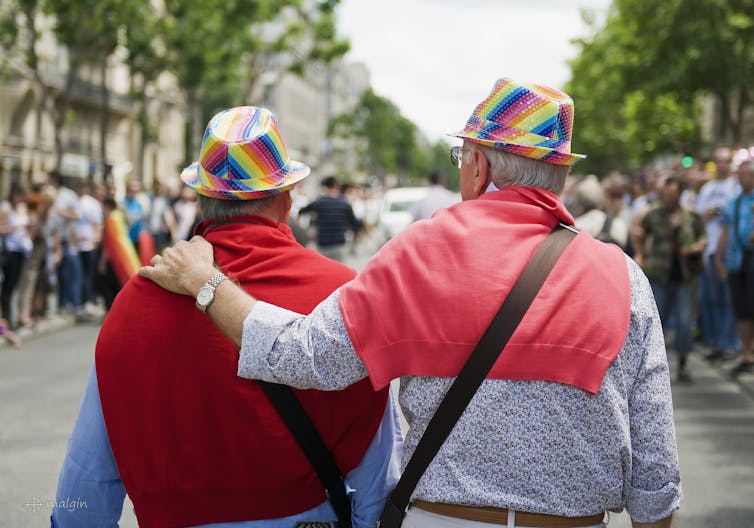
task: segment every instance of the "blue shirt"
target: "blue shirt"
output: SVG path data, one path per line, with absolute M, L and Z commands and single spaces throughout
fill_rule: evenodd
M 729 201 L 725 210 L 723 213 L 722 222 L 728 229 L 728 234 L 726 252 L 726 265 L 729 271 L 740 271 L 742 264 L 743 249 L 751 250 L 752 248 L 748 242 L 748 237 L 752 230 L 752 225 L 754 201 L 754 192 L 747 194 L 741 193 Z M 734 227 L 735 211 L 739 196 L 741 197 L 740 204 L 738 208 L 738 234 Z
M 127 196 L 123 203 L 128 227 L 129 237 L 133 243 L 137 243 L 142 227 L 142 220 L 145 214 L 144 207 L 138 198 Z
M 698 196 L 695 209 L 698 214 L 704 216 L 710 209 L 717 209 L 722 213 L 713 216 L 706 222 L 706 232 L 707 244 L 704 252 L 705 256 L 713 255 L 717 250 L 718 241 L 722 230 L 722 214 L 731 199 L 738 195 L 741 191 L 740 186 L 736 178 L 731 177 L 724 180 L 712 180 L 703 185 Z
M 52 511 L 51 524 L 52 528 L 109 528 L 118 526 L 126 491 L 119 475 L 108 437 L 100 402 L 96 377 L 96 369 L 92 368 L 79 413 L 70 438 L 57 489 L 56 506 Z M 346 475 L 345 481 L 352 503 L 352 520 L 354 528 L 373 527 L 379 518 L 385 500 L 394 487 L 400 475 L 400 461 L 403 442 L 396 408 L 391 392 L 381 424 L 360 464 Z M 325 502 L 310 510 L 287 518 L 205 525 L 200 528 L 293 528 L 298 521 L 335 521 L 336 517 L 329 503 Z

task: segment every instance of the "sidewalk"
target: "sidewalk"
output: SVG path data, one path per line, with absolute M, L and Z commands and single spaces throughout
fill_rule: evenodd
M 105 315 L 104 307 L 97 305 L 93 309 L 86 312 L 88 320 L 84 322 L 77 322 L 75 316 L 71 314 L 56 313 L 43 320 L 39 321 L 32 327 L 23 327 L 16 330 L 15 333 L 22 343 L 20 349 L 23 349 L 25 343 L 40 337 L 69 328 L 75 325 L 100 325 Z M 12 349 L 14 348 L 5 338 L 0 338 L 0 349 Z

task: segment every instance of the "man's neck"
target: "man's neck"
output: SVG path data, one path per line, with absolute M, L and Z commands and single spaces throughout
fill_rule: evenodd
M 275 212 L 271 211 L 264 211 L 258 213 L 255 215 L 277 223 L 287 223 L 287 216 L 281 219 L 279 214 Z

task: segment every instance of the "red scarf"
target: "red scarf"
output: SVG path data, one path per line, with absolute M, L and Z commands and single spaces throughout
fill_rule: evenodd
M 573 219 L 554 193 L 533 188 L 509 187 L 440 211 L 431 220 L 416 222 L 386 246 L 341 293 L 340 306 L 353 346 L 366 365 L 374 387 L 385 387 L 391 379 L 406 375 L 456 377 L 533 253 L 557 222 L 572 224 Z M 630 317 L 630 289 L 625 256 L 619 248 L 599 242 L 581 232 L 564 252 L 488 377 L 494 379 L 545 380 L 573 385 L 597 394 L 606 370 L 624 345 Z
M 322 487 L 306 458 L 256 382 L 237 377 L 238 350 L 194 305 L 193 299 L 168 293 L 139 276 L 130 281 L 117 298 L 101 330 L 96 352 L 98 385 L 108 435 L 123 483 L 134 504 L 140 527 L 170 527 L 285 517 L 310 509 L 327 500 Z M 261 218 L 248 217 L 209 230 L 205 236 L 215 247 L 215 256 L 224 271 L 255 297 L 306 314 L 335 289 L 353 277 L 354 271 L 298 245 L 287 226 Z M 294 391 L 335 457 L 343 475 L 358 465 L 374 436 L 386 407 L 387 391 L 375 392 L 366 379 L 340 392 Z M 196 231 L 202 234 L 208 226 L 204 223 Z

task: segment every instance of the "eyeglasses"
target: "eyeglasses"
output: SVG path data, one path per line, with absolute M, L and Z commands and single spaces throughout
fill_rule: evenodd
M 470 150 L 471 149 L 464 149 L 460 146 L 455 146 L 450 148 L 450 159 L 452 165 L 459 169 L 461 168 L 462 162 L 463 152 Z

